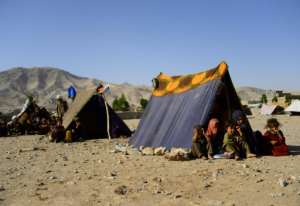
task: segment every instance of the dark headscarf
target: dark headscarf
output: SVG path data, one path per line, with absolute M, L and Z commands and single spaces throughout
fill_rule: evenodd
M 235 110 L 232 114 L 232 119 L 235 121 L 237 121 L 241 119 L 245 119 L 245 114 L 240 110 Z

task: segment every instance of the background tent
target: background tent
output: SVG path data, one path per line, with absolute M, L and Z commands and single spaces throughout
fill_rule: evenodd
M 70 106 L 66 114 L 64 115 L 63 124 L 66 129 L 70 126 L 72 121 L 75 117 L 79 117 L 79 118 L 83 125 L 86 131 L 89 138 L 100 138 L 98 137 L 104 138 L 108 136 L 107 131 L 107 122 L 106 111 L 103 96 L 96 94 L 96 88 L 91 89 L 83 91 L 79 91 L 74 101 Z M 131 131 L 123 121 L 112 109 L 108 104 L 109 115 L 110 117 L 110 133 L 113 137 L 116 136 L 131 136 Z
M 293 100 L 290 106 L 288 106 L 285 110 L 285 112 L 288 112 L 292 115 L 300 115 L 300 100 Z
M 181 147 L 190 148 L 192 143 L 192 130 L 193 126 L 198 124 L 206 126 L 210 118 L 216 117 L 223 121 L 230 119 L 233 111 L 237 109 L 242 110 L 240 102 L 230 77 L 227 64 L 223 61 L 217 68 L 204 72 L 190 75 L 176 76 L 172 77 L 162 73 L 153 81 L 156 85 L 142 118 L 136 131 L 130 139 L 130 144 L 136 147 L 143 146 L 158 147 L 163 146 L 168 148 L 175 147 Z
M 260 112 L 263 115 L 267 115 L 282 114 L 284 113 L 284 108 L 280 106 L 276 105 L 269 105 L 263 104 L 261 109 Z

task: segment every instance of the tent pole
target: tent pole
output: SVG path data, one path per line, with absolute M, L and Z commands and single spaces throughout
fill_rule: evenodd
M 110 129 L 110 124 L 109 119 L 110 119 L 108 107 L 106 100 L 104 96 L 105 95 L 102 95 L 104 102 L 106 110 L 107 125 L 107 131 L 109 142 L 111 140 Z

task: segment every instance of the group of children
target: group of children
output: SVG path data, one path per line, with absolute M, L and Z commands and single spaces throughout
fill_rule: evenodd
M 55 126 L 51 128 L 49 135 L 49 140 L 52 142 L 70 142 L 81 141 L 87 138 L 84 128 L 79 118 L 77 117 L 75 117 L 67 131 L 62 124 L 62 120 L 58 120 L 56 125 Z
M 225 123 L 225 135 L 221 139 L 221 144 L 217 139 L 217 133 L 221 132 L 219 121 L 215 119 L 210 120 L 207 130 L 202 126 L 198 125 L 194 126 L 193 131 L 192 144 L 191 153 L 194 158 L 209 159 L 213 159 L 215 154 L 224 158 L 240 160 L 246 158 L 256 157 L 257 154 L 254 153 L 254 144 L 260 144 L 260 150 L 259 155 L 269 155 L 280 156 L 289 154 L 288 147 L 285 142 L 285 138 L 282 132 L 279 128 L 280 124 L 276 118 L 272 118 L 267 121 L 266 130 L 264 134 L 255 137 L 249 125 L 243 118 L 238 118 L 233 121 L 231 120 Z M 214 136 L 210 136 L 210 131 L 212 126 L 212 121 L 214 124 L 215 131 Z M 246 133 L 251 130 L 251 135 Z

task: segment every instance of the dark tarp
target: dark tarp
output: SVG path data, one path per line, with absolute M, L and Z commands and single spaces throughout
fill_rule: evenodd
M 237 109 L 241 109 L 241 105 L 231 80 L 228 70 L 227 69 L 222 78 L 211 80 L 195 88 L 178 94 L 170 94 L 162 96 L 152 96 L 148 104 L 138 127 L 136 131 L 130 139 L 130 143 L 135 147 L 145 146 L 154 147 L 160 147 L 162 146 L 167 148 L 176 147 L 190 148 L 192 143 L 192 130 L 193 126 L 198 124 L 206 126 L 211 118 L 215 117 L 219 119 L 223 122 L 231 118 L 231 113 Z
M 107 124 L 106 111 L 103 97 L 95 93 L 96 90 L 90 90 L 78 92 L 77 96 L 74 101 L 71 105 L 67 113 L 65 114 L 63 123 L 65 128 L 68 128 L 71 124 L 72 120 L 76 117 L 79 118 L 87 134 L 88 138 L 107 138 Z M 112 137 L 125 136 L 131 136 L 131 131 L 119 116 L 114 112 L 112 108 L 108 105 L 110 120 L 110 133 Z

